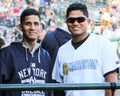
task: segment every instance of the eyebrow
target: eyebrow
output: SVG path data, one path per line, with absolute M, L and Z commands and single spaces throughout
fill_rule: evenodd
M 33 22 L 27 21 L 24 23 L 37 23 L 41 24 L 41 22 L 35 21 Z

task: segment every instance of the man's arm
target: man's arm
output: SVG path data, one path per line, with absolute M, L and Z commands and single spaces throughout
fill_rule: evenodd
M 117 72 L 112 72 L 114 73 L 111 73 L 105 76 L 106 82 L 117 82 Z M 106 90 L 105 95 L 106 96 L 112 96 L 112 91 L 110 90 Z M 114 96 L 116 96 L 116 92 L 114 92 Z
M 53 96 L 65 96 L 65 92 L 60 90 L 57 90 L 53 91 Z M 54 81 L 54 83 L 59 83 L 55 81 Z

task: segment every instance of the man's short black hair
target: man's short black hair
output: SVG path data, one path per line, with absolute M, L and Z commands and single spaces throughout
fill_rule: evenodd
M 66 16 L 67 19 L 71 11 L 78 10 L 82 11 L 85 16 L 88 17 L 89 17 L 87 7 L 85 4 L 79 3 L 73 3 L 70 5 L 69 6 L 67 9 Z
M 40 20 L 40 15 L 39 11 L 35 10 L 37 9 L 32 8 L 28 8 L 26 9 L 22 12 L 22 13 L 20 17 L 20 23 L 22 24 L 24 21 L 26 16 L 33 15 L 35 15 L 39 17 Z

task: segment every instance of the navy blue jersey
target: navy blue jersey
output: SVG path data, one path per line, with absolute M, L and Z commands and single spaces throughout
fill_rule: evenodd
M 3 84 L 38 84 L 38 83 L 42 84 L 46 83 L 50 83 L 51 79 L 51 68 L 50 70 L 51 63 L 51 59 L 47 51 L 41 48 L 42 47 L 37 47 L 32 54 L 27 47 L 26 49 L 21 42 L 14 42 L 16 43 L 11 43 L 11 45 L 2 49 L 0 53 L 0 83 Z M 51 95 L 47 93 L 49 92 L 45 92 L 41 90 L 40 91 L 36 90 L 38 91 L 23 91 L 15 92 L 17 91 L 9 92 L 1 92 L 2 96 L 32 96 L 33 93 L 34 95 L 35 96 L 49 96 Z

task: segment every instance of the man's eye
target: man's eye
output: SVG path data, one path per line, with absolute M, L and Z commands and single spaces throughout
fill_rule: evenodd
M 39 23 L 37 22 L 33 23 L 36 25 L 39 25 Z
M 25 25 L 32 25 L 30 23 L 26 23 Z

